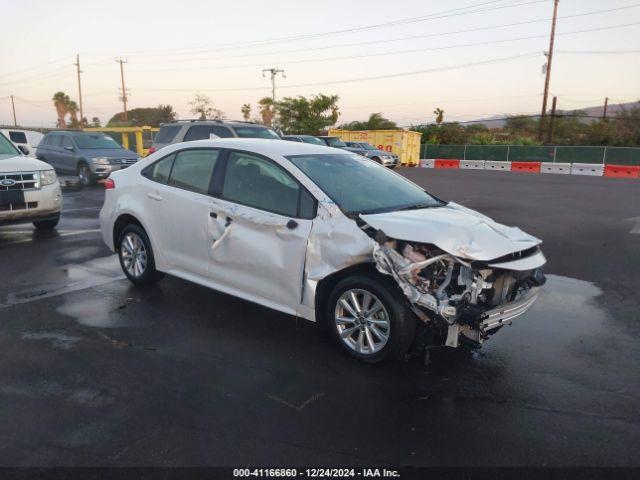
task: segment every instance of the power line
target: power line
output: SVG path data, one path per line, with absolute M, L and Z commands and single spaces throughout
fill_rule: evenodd
M 428 51 L 433 51 L 489 45 L 502 43 L 542 38 L 547 38 L 547 34 L 536 35 L 479 42 L 431 47 L 419 48 L 362 54 L 357 54 L 338 57 L 332 57 L 301 59 L 285 62 L 287 65 L 348 60 L 361 58 L 365 58 L 423 52 Z M 640 25 L 640 22 L 609 26 L 558 33 L 556 36 L 560 36 L 601 31 L 631 26 Z M 265 64 L 255 64 L 227 65 L 210 67 L 206 66 L 201 66 L 182 69 L 187 71 L 228 69 L 239 68 L 256 68 Z M 590 52 L 584 51 L 564 51 L 561 53 L 635 53 L 635 50 L 626 50 L 622 51 L 594 51 Z M 151 69 L 135 70 L 138 72 L 149 72 L 172 71 L 176 68 L 164 68 L 162 69 Z
M 523 54 L 512 56 L 448 66 L 413 71 L 366 77 L 311 83 L 281 86 L 280 88 L 286 89 L 315 86 L 320 86 L 340 84 L 400 77 L 417 75 L 464 68 L 505 62 L 527 58 L 539 55 L 537 51 Z M 221 88 L 212 89 L 190 88 L 186 89 L 168 88 L 164 89 L 160 88 L 147 88 L 148 91 L 191 91 L 195 90 L 202 91 L 241 91 L 262 90 L 266 87 L 259 87 Z
M 451 17 L 456 16 L 495 10 L 533 4 L 541 3 L 547 0 L 534 0 L 484 8 L 482 9 L 470 10 L 479 7 L 485 7 L 492 4 L 499 3 L 504 0 L 489 1 L 430 14 L 416 17 L 411 17 L 383 23 L 330 31 L 308 34 L 297 35 L 250 41 L 194 47 L 167 49 L 161 51 L 155 50 L 151 50 L 132 52 L 128 52 L 129 55 L 142 54 L 147 55 L 166 55 L 167 52 L 175 52 L 180 55 L 184 52 L 200 50 L 203 52 L 208 51 L 226 50 L 237 48 L 246 48 L 286 42 L 299 41 L 319 38 L 330 36 L 367 31 L 374 29 L 383 28 Z

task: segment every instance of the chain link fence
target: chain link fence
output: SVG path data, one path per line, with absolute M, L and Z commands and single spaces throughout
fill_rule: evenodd
M 581 146 L 533 146 L 511 145 L 440 145 L 422 144 L 420 158 L 503 161 L 573 163 L 613 164 L 618 165 L 640 165 L 640 148 L 630 147 L 603 147 Z

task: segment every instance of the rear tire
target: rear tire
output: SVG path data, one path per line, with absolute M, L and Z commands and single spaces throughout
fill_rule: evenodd
M 148 237 L 143 228 L 135 224 L 130 224 L 123 228 L 118 237 L 117 249 L 121 267 L 128 279 L 135 284 L 150 284 L 155 283 L 163 278 L 164 274 L 156 270 L 153 251 Z
M 33 222 L 33 224 L 37 230 L 45 231 L 52 230 L 56 227 L 59 222 L 60 216 L 58 215 L 53 219 Z
M 416 328 L 416 317 L 411 311 L 405 298 L 391 279 L 384 278 L 380 275 L 373 276 L 357 275 L 342 280 L 335 285 L 330 296 L 326 316 L 326 321 L 335 340 L 342 349 L 353 357 L 367 363 L 376 363 L 386 360 L 394 360 L 402 358 L 413 342 Z

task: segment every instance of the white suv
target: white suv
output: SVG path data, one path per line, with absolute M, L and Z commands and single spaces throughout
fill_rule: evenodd
M 51 166 L 41 161 L 22 155 L 10 141 L 0 134 L 0 226 L 9 224 L 26 223 L 33 223 L 37 229 L 47 230 L 55 228 L 59 221 L 62 204 L 62 195 L 60 185 L 55 172 Z
M 100 218 L 103 240 L 119 256 L 123 272 L 135 284 L 160 280 L 163 272 L 291 314 L 328 324 L 338 344 L 354 357 L 370 362 L 403 355 L 419 335 L 422 343 L 455 347 L 462 343 L 477 347 L 494 332 L 531 307 L 545 279 L 541 269 L 546 260 L 539 248 L 541 241 L 513 227 L 507 227 L 462 206 L 439 200 L 403 177 L 359 155 L 322 146 L 278 140 L 221 139 L 172 144 L 125 170 L 112 173 L 105 183 L 107 190 Z

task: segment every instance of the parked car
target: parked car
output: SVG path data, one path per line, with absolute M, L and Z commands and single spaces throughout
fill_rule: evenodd
M 0 133 L 10 140 L 22 153 L 31 157 L 36 158 L 36 148 L 44 136 L 42 133 L 36 131 L 17 129 L 0 129 Z
M 99 132 L 59 131 L 53 131 L 46 134 L 37 149 L 37 158 L 53 166 L 58 174 L 77 175 L 80 183 L 85 186 L 93 183 L 98 179 L 104 179 L 112 172 L 126 168 L 136 163 L 139 158 L 137 154 L 120 146 L 117 142 L 107 135 Z
M 293 141 L 312 144 L 317 145 L 322 145 L 322 146 L 326 145 L 325 142 L 317 137 L 310 135 L 286 135 L 281 137 L 284 140 Z
M 293 315 L 328 324 L 337 343 L 352 356 L 370 362 L 403 355 L 417 336 L 433 345 L 456 347 L 461 343 L 477 346 L 532 305 L 545 278 L 541 268 L 546 261 L 540 249 L 540 240 L 518 229 L 499 224 L 485 216 L 455 203 L 442 201 L 389 169 L 351 153 L 305 143 L 251 139 L 221 139 L 170 145 L 126 170 L 114 172 L 105 182 L 106 192 L 100 215 L 101 234 L 107 246 L 118 254 L 123 271 L 130 281 L 138 284 L 156 282 L 166 273 Z
M 343 141 L 339 137 L 327 136 L 318 136 L 319 139 L 324 142 L 324 144 L 330 147 L 338 148 L 355 153 L 359 154 L 364 156 L 364 149 L 360 147 L 350 147 Z
M 50 166 L 43 162 L 26 156 L 17 149 L 4 135 L 0 134 L 0 226 L 9 224 L 32 223 L 38 230 L 49 230 L 55 228 L 59 221 L 63 201 L 59 182 L 55 172 Z
M 345 142 L 348 147 L 355 148 L 359 148 L 363 150 L 363 155 L 387 167 L 394 168 L 398 165 L 399 161 L 398 156 L 392 153 L 381 150 L 374 146 L 366 142 Z
M 183 142 L 216 138 L 251 138 L 274 139 L 282 139 L 272 128 L 250 122 L 211 120 L 182 120 L 174 122 L 162 124 L 152 146 L 149 151 L 150 154 L 171 144 Z

